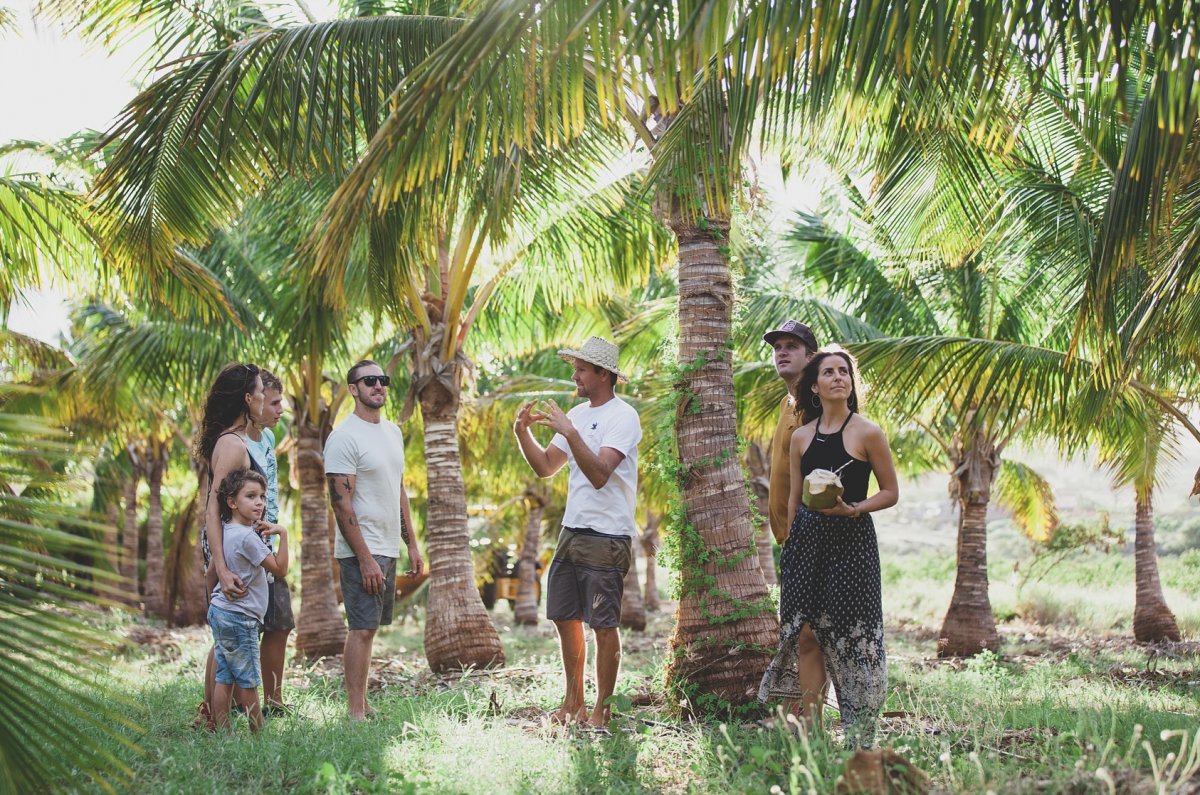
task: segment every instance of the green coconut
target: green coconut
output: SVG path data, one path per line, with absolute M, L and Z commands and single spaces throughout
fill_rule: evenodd
M 827 469 L 814 469 L 803 480 L 802 502 L 808 508 L 814 510 L 820 510 L 834 507 L 844 490 L 841 480 L 837 474 Z

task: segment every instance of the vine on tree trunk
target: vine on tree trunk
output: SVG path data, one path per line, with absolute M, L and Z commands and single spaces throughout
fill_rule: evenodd
M 709 355 L 701 351 L 692 362 L 672 365 L 670 370 L 675 387 L 669 399 L 672 403 L 666 419 L 654 430 L 663 451 L 657 464 L 665 482 L 670 484 L 661 551 L 665 563 L 672 572 L 670 593 L 677 599 L 695 598 L 701 617 L 710 624 L 717 626 L 776 611 L 777 603 L 771 594 L 760 599 L 739 599 L 720 587 L 716 577 L 705 570 L 706 566 L 729 570 L 758 553 L 756 541 L 752 533 L 746 548 L 726 553 L 709 547 L 701 534 L 689 521 L 681 496 L 684 486 L 692 473 L 703 467 L 724 465 L 733 455 L 744 457 L 746 444 L 739 436 L 736 448 L 686 463 L 680 460 L 675 433 L 675 419 L 685 413 L 700 413 L 700 397 L 685 384 L 687 376 L 704 368 L 709 362 Z M 700 691 L 697 683 L 677 680 L 668 694 L 668 703 L 693 705 L 702 713 L 739 715 L 761 711 L 761 706 L 755 703 L 737 706 L 718 694 Z M 778 649 L 729 638 L 709 637 L 675 648 L 666 666 L 695 650 L 726 646 L 730 655 L 746 653 L 773 656 Z M 709 607 L 714 603 L 733 608 L 716 615 Z M 727 350 L 717 354 L 713 361 L 721 361 L 731 353 L 728 345 Z M 762 525 L 763 518 L 754 511 L 752 526 Z M 751 488 L 743 470 L 744 487 L 750 492 Z

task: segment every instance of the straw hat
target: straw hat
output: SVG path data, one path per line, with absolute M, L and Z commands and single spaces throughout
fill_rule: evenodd
M 558 351 L 558 356 L 572 365 L 575 359 L 579 359 L 609 371 L 616 374 L 618 381 L 622 383 L 628 383 L 628 377 L 618 369 L 618 361 L 619 349 L 617 345 L 603 338 L 596 336 L 592 336 L 586 340 L 580 349 L 562 349 Z

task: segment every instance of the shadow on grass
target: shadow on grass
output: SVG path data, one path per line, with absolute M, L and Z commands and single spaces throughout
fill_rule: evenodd
M 467 704 L 461 693 L 450 691 L 412 697 L 376 695 L 371 701 L 379 710 L 379 718 L 355 724 L 347 723 L 342 689 L 317 686 L 292 692 L 295 708 L 293 713 L 268 720 L 263 732 L 253 737 L 244 716 L 235 718 L 232 733 L 212 733 L 190 726 L 199 698 L 199 683 L 191 677 L 178 677 L 165 682 L 148 684 L 137 693 L 138 708 L 129 714 L 147 730 L 136 739 L 146 752 L 145 756 L 125 760 L 134 768 L 139 790 L 147 792 L 298 792 L 345 793 L 356 792 L 416 792 L 430 790 L 419 771 L 397 763 L 395 749 L 433 720 L 466 713 Z

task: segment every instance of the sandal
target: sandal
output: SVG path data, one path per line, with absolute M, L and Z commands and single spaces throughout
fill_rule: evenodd
M 216 725 L 208 703 L 202 700 L 197 708 L 195 717 L 192 723 L 192 727 L 197 729 L 203 728 L 207 731 L 212 732 L 216 732 Z

